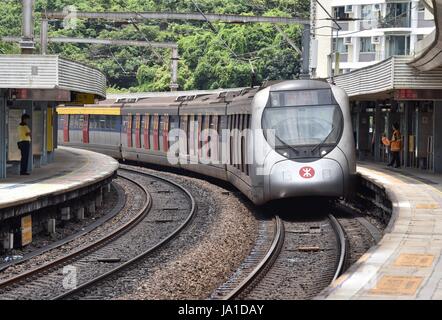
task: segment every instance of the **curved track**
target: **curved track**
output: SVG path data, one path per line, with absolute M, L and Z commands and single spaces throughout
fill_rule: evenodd
M 137 185 L 140 192 L 137 196 L 137 203 L 132 205 L 131 210 L 138 211 L 132 219 L 111 233 L 102 238 L 51 262 L 20 274 L 0 283 L 0 299 L 57 299 L 66 298 L 94 285 L 99 281 L 118 272 L 127 266 L 141 259 L 169 241 L 183 229 L 192 218 L 196 210 L 195 201 L 187 190 L 173 182 L 164 178 L 130 169 L 121 169 L 119 176 Z M 80 279 L 77 284 L 77 278 L 67 278 L 69 271 L 79 270 Z M 158 218 L 152 221 L 151 216 L 156 215 L 174 216 L 171 218 Z M 161 232 L 149 238 L 147 230 L 157 230 Z M 180 200 L 183 205 L 171 208 L 167 206 Z M 153 202 L 151 192 L 157 193 Z M 128 247 L 133 244 L 134 250 Z M 66 272 L 65 267 L 71 267 Z
M 269 271 L 273 268 L 277 268 L 277 274 L 283 274 L 285 268 L 289 268 L 289 266 L 276 266 L 275 262 L 282 256 L 286 254 L 285 250 L 288 250 L 284 244 L 286 237 L 285 224 L 291 224 L 291 222 L 285 222 L 277 215 L 274 219 L 274 230 L 271 244 L 264 256 L 248 274 L 243 280 L 236 284 L 229 284 L 227 293 L 226 288 L 222 288 L 217 294 L 219 298 L 223 300 L 242 299 L 247 298 L 257 285 L 264 281 Z M 328 214 L 328 219 L 336 240 L 336 250 L 337 254 L 333 277 L 327 277 L 329 282 L 336 280 L 342 273 L 346 264 L 348 244 L 346 238 L 345 232 L 338 220 L 332 214 Z

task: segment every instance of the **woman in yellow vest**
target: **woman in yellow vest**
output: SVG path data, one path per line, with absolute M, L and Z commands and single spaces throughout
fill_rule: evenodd
M 401 164 L 400 159 L 400 154 L 402 147 L 402 138 L 401 134 L 399 130 L 399 125 L 398 123 L 394 123 L 393 128 L 393 134 L 392 139 L 388 141 L 389 147 L 390 145 L 391 155 L 391 160 L 389 164 L 387 165 L 390 167 L 394 165 L 395 168 L 399 168 Z
M 20 125 L 18 127 L 18 147 L 21 152 L 20 175 L 29 175 L 28 170 L 28 162 L 31 144 L 31 131 L 28 125 L 28 120 L 30 119 L 30 115 L 24 114 L 23 113 Z

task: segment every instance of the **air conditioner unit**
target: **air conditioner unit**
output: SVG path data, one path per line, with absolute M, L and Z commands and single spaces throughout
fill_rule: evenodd
M 345 5 L 345 9 L 344 12 L 347 13 L 353 13 L 353 6 L 351 5 Z
M 344 40 L 344 44 L 347 45 L 351 45 L 352 43 L 352 38 L 350 37 L 345 37 Z
M 371 43 L 374 44 L 380 44 L 381 40 L 381 37 L 379 36 L 373 36 L 371 39 Z
M 381 11 L 381 4 L 373 4 L 373 9 L 371 9 L 375 12 L 377 12 Z

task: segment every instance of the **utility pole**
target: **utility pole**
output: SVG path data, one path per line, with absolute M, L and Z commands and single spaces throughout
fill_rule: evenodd
M 20 42 L 21 54 L 32 54 L 35 48 L 34 39 L 34 18 L 33 20 L 34 12 L 34 0 L 22 0 L 22 37 Z

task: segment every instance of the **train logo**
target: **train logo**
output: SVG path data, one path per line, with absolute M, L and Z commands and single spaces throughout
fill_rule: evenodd
M 310 179 L 314 177 L 315 176 L 315 172 L 314 168 L 310 167 L 304 167 L 302 168 L 301 168 L 299 173 L 302 178 L 306 179 Z

